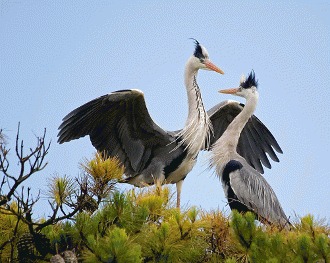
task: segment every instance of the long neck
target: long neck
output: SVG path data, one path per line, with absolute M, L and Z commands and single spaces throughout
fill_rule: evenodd
M 184 127 L 179 134 L 182 144 L 188 149 L 188 153 L 192 155 L 197 155 L 204 145 L 209 141 L 210 133 L 212 128 L 211 123 L 207 114 L 204 107 L 199 87 L 196 80 L 198 70 L 192 66 L 191 60 L 188 60 L 185 70 L 185 84 L 187 92 L 188 102 L 189 107 L 188 110 L 188 116 Z
M 212 147 L 212 155 L 213 153 L 212 161 L 213 165 L 221 166 L 221 164 L 225 162 L 224 158 L 229 158 L 233 154 L 237 154 L 236 150 L 239 138 L 242 131 L 247 122 L 254 112 L 257 104 L 258 98 L 258 93 L 255 94 L 248 97 L 246 101 L 246 104 L 243 109 L 234 119 L 229 125 L 223 134 Z
M 206 115 L 201 95 L 199 87 L 197 83 L 197 78 L 198 70 L 194 69 L 191 67 L 189 67 L 189 62 L 188 62 L 185 69 L 185 85 L 187 93 L 188 103 L 188 116 L 187 120 L 186 125 L 195 120 L 201 115 L 203 116 Z

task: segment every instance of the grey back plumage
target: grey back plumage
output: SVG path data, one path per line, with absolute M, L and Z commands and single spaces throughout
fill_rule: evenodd
M 279 225 L 283 227 L 290 225 L 289 221 L 285 214 L 275 193 L 263 176 L 246 163 L 244 159 L 240 158 L 235 160 L 231 160 L 230 162 L 237 162 L 238 164 L 235 169 L 232 169 L 227 175 L 225 170 L 221 179 L 227 196 L 229 204 L 236 201 L 245 206 L 247 211 L 252 211 L 257 215 L 260 221 L 273 224 Z M 234 196 L 230 196 L 229 190 L 233 190 Z M 233 204 L 230 208 L 235 208 Z

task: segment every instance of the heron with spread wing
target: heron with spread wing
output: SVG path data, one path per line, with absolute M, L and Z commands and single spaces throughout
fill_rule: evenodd
M 110 157 L 117 156 L 125 168 L 125 182 L 140 187 L 153 184 L 175 183 L 177 187 L 177 206 L 180 207 L 181 190 L 183 181 L 195 164 L 199 152 L 204 149 L 208 150 L 211 143 L 215 142 L 230 122 L 241 110 L 240 106 L 236 105 L 223 108 L 218 105 L 208 113 L 204 107 L 200 90 L 197 81 L 197 74 L 200 69 L 212 70 L 223 75 L 223 71 L 212 63 L 205 47 L 195 40 L 195 50 L 186 63 L 184 77 L 188 100 L 188 116 L 184 128 L 178 131 L 167 131 L 158 126 L 151 118 L 147 109 L 142 91 L 138 90 L 122 90 L 113 92 L 95 99 L 77 108 L 64 117 L 59 129 L 58 142 L 63 143 L 89 135 L 91 142 L 96 149 Z M 270 153 L 270 157 L 278 162 L 278 159 L 272 148 L 280 152 L 281 150 L 275 139 L 265 126 L 254 116 L 249 121 L 241 142 L 238 146 L 244 157 L 249 156 L 251 164 L 262 170 L 261 161 L 266 167 L 270 167 L 266 152 Z M 216 128 L 212 134 L 212 125 Z M 260 134 L 265 134 L 265 137 L 260 138 Z

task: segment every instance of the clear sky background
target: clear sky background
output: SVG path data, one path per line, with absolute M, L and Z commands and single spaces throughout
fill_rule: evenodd
M 35 146 L 35 135 L 42 135 L 43 129 L 47 127 L 47 139 L 52 141 L 46 169 L 25 182 L 36 190 L 45 191 L 48 179 L 55 174 L 75 176 L 79 175 L 79 164 L 84 157 L 91 158 L 95 151 L 87 137 L 60 145 L 56 141 L 59 126 L 63 117 L 72 110 L 90 100 L 116 90 L 136 88 L 144 92 L 147 105 L 153 119 L 164 129 L 175 130 L 183 128 L 187 114 L 187 101 L 183 78 L 184 65 L 195 48 L 191 38 L 195 38 L 206 47 L 213 62 L 226 72 L 223 76 L 213 72 L 199 71 L 198 80 L 204 100 L 204 106 L 208 109 L 223 100 L 238 98 L 217 93 L 219 89 L 237 86 L 242 73 L 248 74 L 253 68 L 259 81 L 260 98 L 256 114 L 268 127 L 277 139 L 284 152 L 279 163 L 272 163 L 273 169 L 265 169 L 265 177 L 276 193 L 287 215 L 291 217 L 302 216 L 311 213 L 318 218 L 326 218 L 330 222 L 330 137 L 330 115 L 329 111 L 330 85 L 330 5 L 328 1 L 241 1 L 128 1 L 40 1 L 0 0 L 0 29 L 0 97 L 1 101 L 0 124 L 9 138 L 9 146 L 14 147 L 17 124 L 21 121 L 21 138 L 25 140 L 26 147 Z M 229 212 L 220 182 L 211 171 L 207 170 L 207 153 L 199 156 L 199 162 L 183 183 L 182 205 L 195 205 L 208 210 L 217 209 Z M 47 215 L 47 200 L 43 198 L 34 215 Z M 16 164 L 13 158 L 12 169 Z

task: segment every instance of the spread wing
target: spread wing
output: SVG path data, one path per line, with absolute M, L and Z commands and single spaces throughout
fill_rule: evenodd
M 67 142 L 88 135 L 94 147 L 101 152 L 105 151 L 108 156 L 117 156 L 125 166 L 125 171 L 126 175 L 133 176 L 140 173 L 149 164 L 154 152 L 158 147 L 164 147 L 174 140 L 173 136 L 162 129 L 152 120 L 146 107 L 143 93 L 138 90 L 120 90 L 97 98 L 77 108 L 64 117 L 62 123 L 59 128 L 58 139 L 59 143 Z
M 238 154 L 242 156 L 251 166 L 261 173 L 264 173 L 263 166 L 271 169 L 271 165 L 269 161 L 268 156 L 274 161 L 278 162 L 279 160 L 275 152 L 282 153 L 282 151 L 275 138 L 265 125 L 254 115 L 249 120 L 242 131 L 238 144 L 237 149 Z M 236 101 L 227 100 L 218 104 L 207 112 L 214 128 L 214 133 L 211 137 L 210 146 L 218 140 L 224 132 L 230 123 L 243 109 L 244 105 Z
M 270 185 L 267 182 L 264 177 L 260 175 L 257 171 L 245 164 L 241 168 L 234 171 L 229 174 L 230 185 L 239 202 L 245 205 L 246 207 L 254 212 L 264 219 L 271 223 L 275 223 L 279 224 L 283 226 L 289 224 L 289 222 L 274 192 Z

